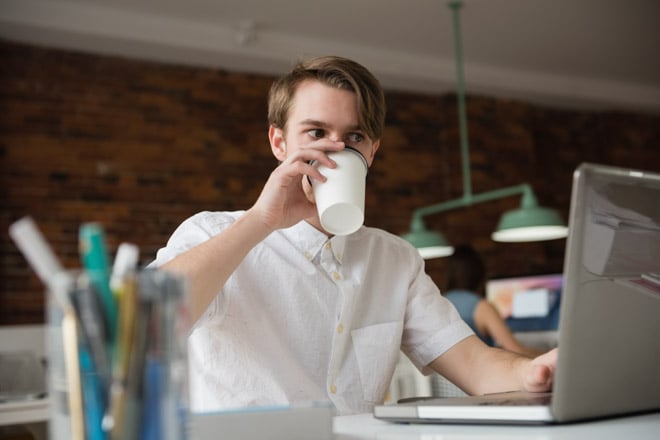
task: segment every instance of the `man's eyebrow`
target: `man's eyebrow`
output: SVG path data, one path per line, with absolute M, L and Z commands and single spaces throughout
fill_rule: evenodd
M 313 119 L 305 119 L 299 122 L 300 125 L 309 125 L 325 127 L 327 126 L 327 124 L 321 121 Z
M 304 125 L 317 126 L 325 128 L 329 126 L 329 124 L 325 123 L 325 122 L 313 119 L 305 119 L 301 121 L 300 120 L 299 125 Z M 349 127 L 348 126 L 348 131 L 364 131 L 357 125 Z

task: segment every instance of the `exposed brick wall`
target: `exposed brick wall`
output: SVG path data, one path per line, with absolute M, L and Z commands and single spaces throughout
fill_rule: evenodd
M 140 245 L 142 263 L 147 263 L 180 222 L 198 210 L 235 210 L 251 206 L 276 162 L 270 153 L 266 133 L 266 95 L 273 78 L 78 53 L 0 42 L 0 181 L 2 190 L 0 224 L 0 325 L 43 322 L 43 288 L 5 232 L 11 222 L 25 215 L 32 215 L 67 267 L 78 267 L 77 234 L 81 222 L 100 221 L 106 227 L 111 253 L 122 240 Z M 468 110 L 473 194 L 523 182 L 531 183 L 541 203 L 567 215 L 572 171 L 582 160 L 658 171 L 660 167 L 660 117 L 626 113 L 582 112 L 543 108 L 520 102 L 469 95 Z M 455 95 L 435 96 L 389 92 L 386 135 L 369 176 L 366 206 L 366 223 L 399 234 L 407 230 L 413 209 L 463 195 Z M 490 276 L 545 273 L 562 271 L 564 240 L 523 244 L 497 244 L 488 239 L 502 211 L 518 205 L 515 197 L 427 218 L 428 227 L 439 227 L 453 244 L 470 241 L 486 256 Z M 444 260 L 429 260 L 427 271 L 442 287 Z

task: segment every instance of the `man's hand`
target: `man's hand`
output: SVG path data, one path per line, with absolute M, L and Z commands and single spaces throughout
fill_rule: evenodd
M 543 392 L 551 390 L 557 361 L 557 348 L 537 357 L 528 363 L 527 367 L 523 372 L 523 386 L 526 391 L 535 392 Z
M 303 181 L 308 177 L 323 182 L 327 179 L 319 172 L 318 165 L 313 165 L 309 162 L 314 161 L 330 168 L 335 168 L 337 164 L 327 156 L 327 152 L 341 150 L 344 146 L 342 142 L 330 143 L 326 142 L 317 146 L 301 148 L 291 153 L 271 174 L 254 206 L 249 210 L 260 217 L 266 226 L 273 230 L 291 226 L 302 220 L 316 215 L 316 207 L 304 190 Z
M 473 335 L 462 340 L 432 362 L 430 367 L 447 378 L 469 394 L 477 395 L 518 390 L 523 390 L 533 392 L 551 391 L 557 358 L 557 349 L 552 350 L 533 359 L 501 349 L 486 346 L 480 339 Z

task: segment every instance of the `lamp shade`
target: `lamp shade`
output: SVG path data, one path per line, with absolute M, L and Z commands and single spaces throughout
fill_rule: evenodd
M 499 222 L 497 229 L 492 235 L 492 240 L 500 242 L 520 242 L 549 240 L 563 238 L 567 237 L 568 229 L 564 224 L 558 213 L 552 209 L 536 206 L 530 206 L 508 211 L 503 214 Z
M 423 228 L 416 228 L 413 231 L 403 235 L 403 238 L 417 248 L 422 258 L 427 259 L 445 257 L 453 254 L 454 248 L 450 246 L 445 238 L 441 233 L 427 230 L 428 229 L 421 227 Z

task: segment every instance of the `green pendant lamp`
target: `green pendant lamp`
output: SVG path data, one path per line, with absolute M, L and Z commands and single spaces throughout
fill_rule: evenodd
M 465 97 L 462 66 L 462 51 L 460 37 L 459 9 L 463 5 L 458 1 L 453 1 L 448 4 L 452 10 L 454 27 L 457 77 L 457 94 L 464 192 L 463 197 L 416 209 L 413 213 L 410 229 L 403 237 L 418 249 L 423 258 L 428 259 L 448 256 L 453 253 L 453 248 L 441 233 L 426 229 L 423 218 L 428 215 L 470 206 L 479 203 L 516 195 L 522 195 L 521 207 L 503 214 L 496 230 L 491 236 L 493 240 L 503 242 L 520 242 L 550 240 L 567 237 L 568 230 L 555 210 L 538 206 L 536 198 L 530 185 L 526 183 L 473 195 L 471 190 Z
M 536 198 L 531 190 L 523 192 L 523 194 L 520 208 L 505 212 L 501 217 L 496 231 L 492 233 L 491 237 L 494 241 L 503 242 L 520 242 L 549 240 L 567 237 L 568 230 L 556 210 L 551 209 L 538 206 Z

